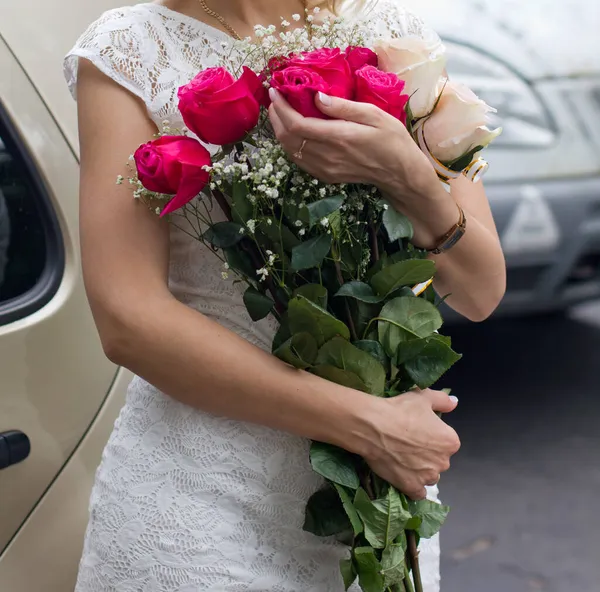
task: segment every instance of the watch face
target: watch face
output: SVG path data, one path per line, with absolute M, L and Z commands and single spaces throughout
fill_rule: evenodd
M 465 229 L 461 227 L 457 227 L 455 231 L 445 244 L 441 247 L 443 251 L 448 250 L 454 246 L 462 237 L 465 233 Z

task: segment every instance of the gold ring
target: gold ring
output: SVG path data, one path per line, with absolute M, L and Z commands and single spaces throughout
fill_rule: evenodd
M 305 146 L 307 142 L 307 139 L 303 139 L 302 143 L 298 151 L 293 154 L 294 158 L 298 159 L 302 159 L 303 157 L 302 153 Z

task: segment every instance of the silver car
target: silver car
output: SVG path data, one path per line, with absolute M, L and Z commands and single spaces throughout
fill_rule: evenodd
M 467 83 L 486 101 L 498 109 L 497 118 L 505 133 L 485 152 L 492 167 L 486 178 L 487 191 L 502 240 L 508 268 L 508 289 L 498 314 L 526 314 L 562 309 L 578 302 L 600 298 L 600 34 L 600 2 L 587 0 L 500 0 L 409 0 L 403 3 L 412 6 L 441 34 L 448 48 L 450 78 Z

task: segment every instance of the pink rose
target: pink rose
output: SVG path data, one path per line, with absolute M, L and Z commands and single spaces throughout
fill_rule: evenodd
M 140 146 L 134 155 L 139 180 L 147 190 L 167 195 L 175 195 L 160 214 L 163 216 L 184 206 L 198 195 L 209 181 L 210 174 L 201 167 L 211 166 L 211 157 L 209 152 L 195 139 L 183 136 L 164 136 Z
M 400 120 L 406 125 L 406 106 L 409 100 L 409 96 L 403 93 L 405 82 L 392 73 L 385 73 L 373 66 L 367 65 L 356 72 L 356 82 L 357 86 L 356 97 L 356 101 L 373 104 L 393 116 Z
M 378 57 L 376 53 L 368 48 L 362 47 L 349 46 L 346 50 L 345 55 L 352 72 L 355 72 L 364 66 L 367 65 L 378 67 Z
M 248 68 L 244 68 L 242 76 L 237 80 L 224 68 L 209 68 L 201 72 L 188 84 L 180 88 L 178 92 L 180 112 L 187 127 L 205 143 L 219 145 L 231 144 L 242 140 L 247 133 L 255 127 L 258 122 L 260 111 L 260 105 L 265 99 L 263 86 L 258 76 Z
M 337 48 L 323 48 L 308 52 L 305 52 L 298 56 L 291 56 L 288 63 L 288 67 L 294 66 L 303 69 L 308 69 L 318 74 L 330 87 L 329 94 L 333 96 L 340 97 L 346 99 L 352 99 L 354 95 L 354 80 L 350 66 L 344 54 Z
M 314 117 L 324 119 L 327 117 L 315 106 L 315 96 L 317 92 L 331 93 L 330 87 L 320 75 L 312 70 L 298 67 L 289 67 L 274 72 L 271 82 L 271 86 L 281 93 L 295 110 L 305 117 Z

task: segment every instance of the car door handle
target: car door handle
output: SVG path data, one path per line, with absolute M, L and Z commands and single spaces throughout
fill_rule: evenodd
M 22 432 L 17 430 L 13 430 L 0 433 L 0 470 L 23 461 L 29 456 L 31 449 L 30 441 L 27 435 Z

